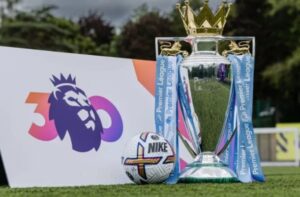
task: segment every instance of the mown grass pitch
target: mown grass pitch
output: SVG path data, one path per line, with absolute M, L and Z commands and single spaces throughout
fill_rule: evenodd
M 21 189 L 11 189 L 6 186 L 0 186 L 0 196 L 6 197 L 15 196 L 91 196 L 95 196 L 99 197 L 108 196 L 131 196 L 135 197 L 146 196 L 159 196 L 186 197 L 190 196 L 194 197 L 199 196 L 255 196 L 261 197 L 274 196 L 300 196 L 300 168 L 292 167 L 274 167 L 272 168 L 264 168 L 267 180 L 266 183 L 243 184 L 239 183 L 233 184 L 195 184 L 159 185 L 128 185 L 106 186 L 75 187 L 61 188 L 43 188 Z

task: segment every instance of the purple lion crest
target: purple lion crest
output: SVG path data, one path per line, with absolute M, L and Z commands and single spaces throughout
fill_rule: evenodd
M 72 142 L 72 146 L 73 150 L 80 152 L 85 152 L 89 151 L 93 149 L 98 150 L 100 146 L 101 142 L 101 134 L 103 131 L 102 123 L 96 111 L 90 102 L 87 96 L 83 90 L 77 87 L 75 76 L 73 79 L 71 75 L 65 78 L 61 73 L 60 78 L 53 75 L 51 81 L 55 88 L 51 94 L 48 101 L 50 104 L 49 116 L 50 120 L 54 120 L 55 125 L 59 136 L 62 141 L 68 131 Z

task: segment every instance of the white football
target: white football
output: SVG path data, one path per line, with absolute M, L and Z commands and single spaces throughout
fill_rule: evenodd
M 161 183 L 165 181 L 170 175 L 175 165 L 175 155 L 173 149 L 166 139 L 154 133 L 149 132 L 145 132 L 132 138 L 127 145 L 123 153 L 122 162 L 124 166 L 127 175 L 134 183 L 139 184 L 146 184 Z

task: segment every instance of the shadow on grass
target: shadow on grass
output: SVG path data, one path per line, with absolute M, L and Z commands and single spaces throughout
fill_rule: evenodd
M 8 184 L 7 178 L 5 172 L 3 163 L 2 158 L 0 153 L 0 186 L 7 186 Z

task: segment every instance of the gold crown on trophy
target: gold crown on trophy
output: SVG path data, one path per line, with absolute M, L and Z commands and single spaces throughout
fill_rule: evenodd
M 222 3 L 215 14 L 213 12 L 210 8 L 208 4 L 209 0 L 205 0 L 203 7 L 200 8 L 198 16 L 189 5 L 189 0 L 185 0 L 184 4 L 182 7 L 180 3 L 176 4 L 176 6 L 179 11 L 187 33 L 190 36 L 207 36 L 222 35 L 223 30 L 226 23 L 226 20 L 229 14 L 230 10 L 230 4 L 225 0 Z

